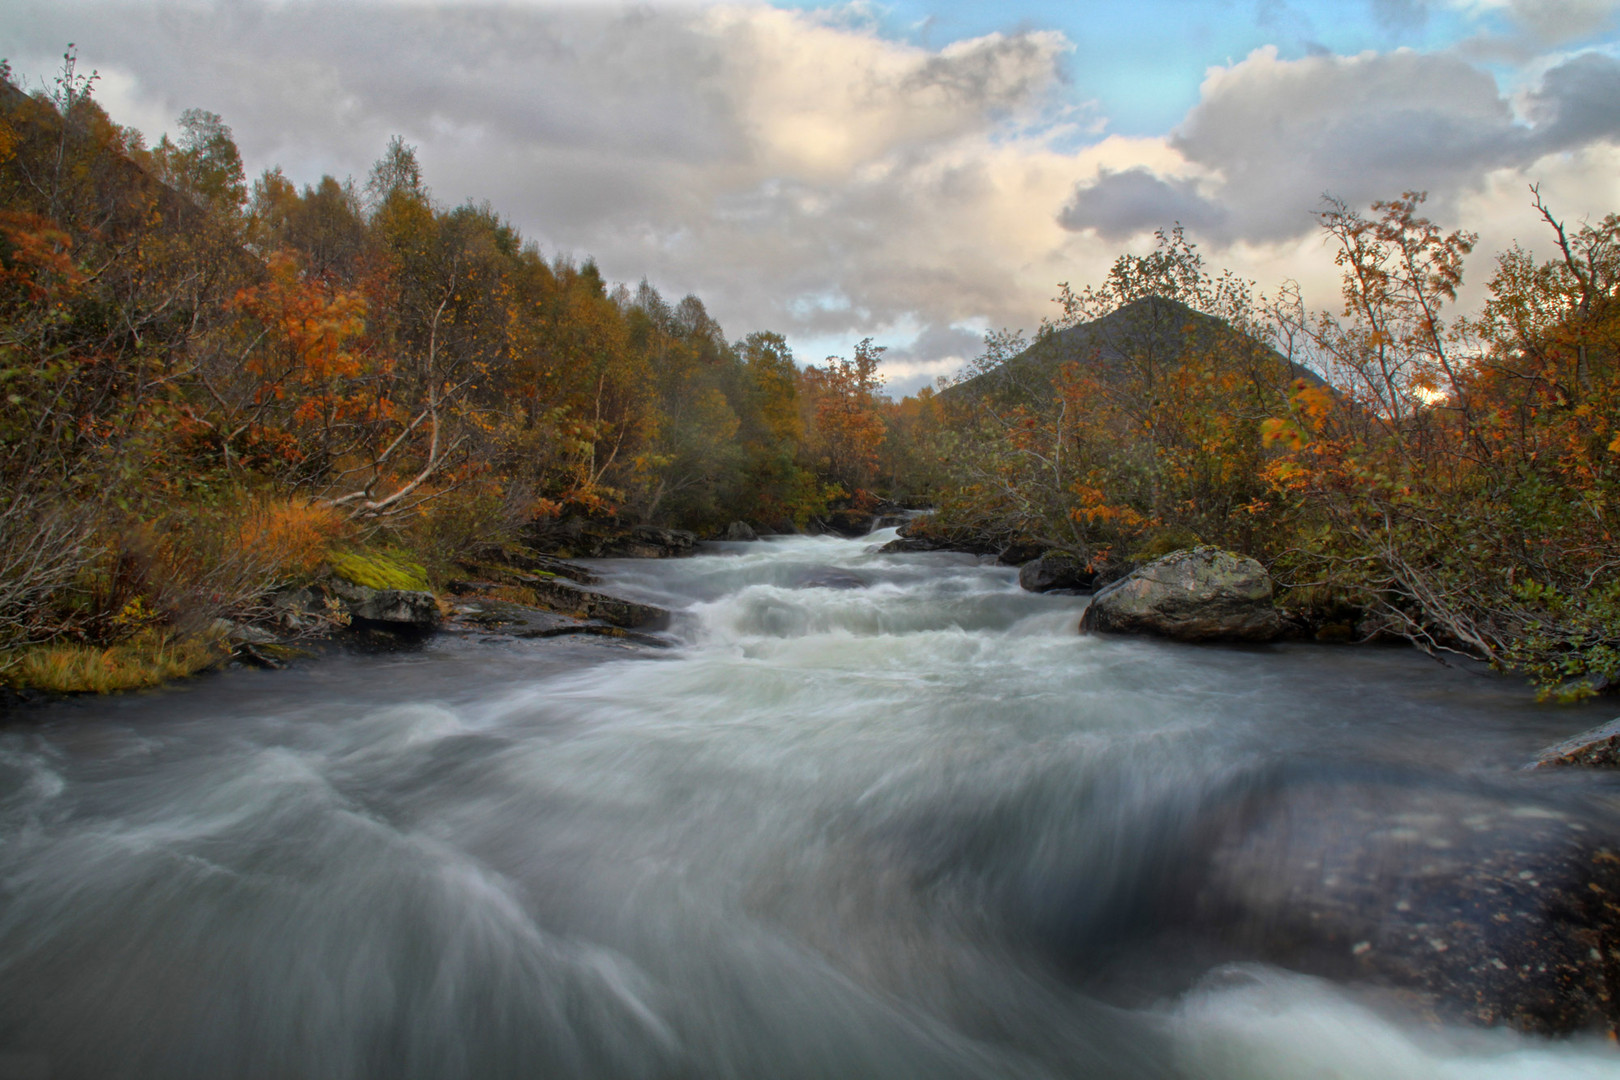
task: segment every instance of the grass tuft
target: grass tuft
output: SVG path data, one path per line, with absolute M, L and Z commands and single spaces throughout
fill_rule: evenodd
M 149 631 L 107 648 L 76 644 L 49 643 L 24 647 L 1 660 L 0 679 L 16 688 L 28 688 L 57 693 L 105 693 L 141 689 L 206 670 L 228 659 L 231 653 L 222 636 L 210 633 L 180 636 Z

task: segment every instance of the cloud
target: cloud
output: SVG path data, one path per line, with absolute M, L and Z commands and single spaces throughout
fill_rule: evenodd
M 1212 259 L 1261 278 L 1332 279 L 1333 266 L 1309 231 L 1324 190 L 1356 203 L 1427 187 L 1436 213 L 1503 204 L 1531 168 L 1564 177 L 1572 216 L 1620 202 L 1613 170 L 1587 177 L 1568 162 L 1611 162 L 1620 71 L 1602 52 L 1539 60 L 1541 75 L 1511 96 L 1459 53 L 1388 52 L 1282 60 L 1273 49 L 1207 72 L 1198 101 L 1174 132 L 1128 137 L 1106 134 L 1094 106 L 1077 105 L 1064 73 L 1073 46 L 1057 31 L 999 32 L 931 47 L 884 38 L 870 9 L 854 3 L 819 13 L 773 9 L 760 3 L 559 6 L 527 0 L 496 4 L 425 0 L 324 4 L 309 0 L 9 0 L 3 22 L 15 70 L 38 76 L 56 68 L 64 42 L 77 40 L 84 63 L 110 75 L 99 88 L 114 117 L 152 135 L 191 105 L 222 113 L 253 170 L 279 164 L 298 182 L 365 173 L 394 133 L 417 145 L 428 181 L 441 201 L 488 200 L 550 254 L 592 255 L 613 280 L 648 279 L 669 297 L 695 291 L 733 337 L 761 328 L 785 332 L 809 361 L 873 334 L 888 343 L 895 386 L 949 370 L 979 350 L 978 327 L 1036 327 L 1058 282 L 1096 280 L 1122 247 L 1143 250 L 1148 229 L 1182 221 Z M 1547 34 L 1571 33 L 1614 4 L 1577 4 L 1541 21 Z M 1419 19 L 1421 0 L 1372 0 L 1388 25 Z M 1258 13 L 1307 34 L 1296 11 L 1279 2 Z M 1454 0 L 1492 4 L 1510 19 L 1508 0 Z
M 1371 0 L 1371 8 L 1375 21 L 1381 27 L 1390 33 L 1404 33 L 1421 28 L 1427 22 L 1429 15 L 1429 5 L 1423 0 Z
M 1203 86 L 1201 99 L 1167 142 L 1179 156 L 1176 176 L 1143 169 L 1109 173 L 1078 186 L 1059 219 L 1065 227 L 1115 237 L 1178 219 L 1220 243 L 1279 241 L 1308 232 L 1324 192 L 1357 206 L 1411 189 L 1431 192 L 1430 209 L 1443 217 L 1454 213 L 1460 196 L 1477 189 L 1491 170 L 1522 167 L 1544 156 L 1620 135 L 1620 62 L 1602 53 L 1582 53 L 1550 69 L 1526 99 L 1522 118 L 1488 73 L 1453 55 L 1411 51 L 1283 60 L 1266 47 L 1232 67 L 1212 69 Z
M 1224 208 L 1201 195 L 1195 180 L 1161 177 L 1145 167 L 1139 166 L 1118 172 L 1104 168 L 1095 180 L 1077 190 L 1059 216 L 1059 223 L 1069 229 L 1094 228 L 1104 239 L 1121 240 L 1141 232 L 1179 223 L 1191 229 L 1211 233 L 1219 231 L 1224 225 L 1227 214 Z
M 60 52 L 62 40 L 76 39 L 87 62 L 119 65 L 118 111 L 147 119 L 199 104 L 226 116 L 252 168 L 279 164 L 303 183 L 325 173 L 362 175 L 395 132 L 417 146 L 429 184 L 442 200 L 487 199 L 549 250 L 594 255 L 608 275 L 633 281 L 646 274 L 667 293 L 698 292 L 733 334 L 767 327 L 805 336 L 860 331 L 861 326 L 985 317 L 1009 321 L 1030 307 L 1031 248 L 1051 250 L 1064 240 L 1051 215 L 1078 174 L 1048 141 L 1067 130 L 1072 109 L 1057 97 L 1068 41 L 1056 32 L 994 33 L 929 49 L 883 39 L 869 20 L 789 12 L 758 5 L 598 7 L 272 3 L 23 3 L 8 13 L 19 69 Z M 818 303 L 838 291 L 849 304 Z
M 1555 45 L 1586 38 L 1613 26 L 1620 4 L 1613 0 L 1511 0 L 1505 5 L 1514 22 L 1542 45 Z

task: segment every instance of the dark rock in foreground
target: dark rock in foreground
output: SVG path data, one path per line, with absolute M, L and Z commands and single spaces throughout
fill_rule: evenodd
M 1211 547 L 1201 547 L 1170 554 L 1141 567 L 1096 593 L 1081 619 L 1080 632 L 1150 634 L 1185 641 L 1269 641 L 1280 635 L 1282 622 L 1272 600 L 1272 583 L 1265 569 L 1255 560 Z
M 1612 768 L 1620 766 L 1620 717 L 1610 722 L 1542 750 L 1529 767 L 1535 769 L 1554 768 L 1564 766 L 1590 766 Z
M 1207 876 L 1196 894 L 1192 924 L 1241 954 L 1323 977 L 1359 981 L 1416 994 L 1423 1007 L 1437 1016 L 1546 1034 L 1613 1029 L 1620 1020 L 1620 844 L 1595 832 L 1590 820 L 1534 798 L 1389 783 L 1314 783 L 1291 784 L 1229 819 L 1213 841 Z
M 1019 574 L 1019 585 L 1027 591 L 1042 592 L 1057 590 L 1078 590 L 1090 587 L 1094 578 L 1084 559 L 1071 552 L 1057 550 L 1050 551 L 1022 565 Z

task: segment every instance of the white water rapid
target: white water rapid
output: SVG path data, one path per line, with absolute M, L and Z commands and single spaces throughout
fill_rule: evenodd
M 1293 762 L 1350 762 L 1434 771 L 1465 783 L 1508 783 L 1531 750 L 1606 715 L 1541 709 L 1502 680 L 1442 668 L 1407 651 L 1318 647 L 1204 648 L 1077 635 L 1081 597 L 1021 593 L 1011 570 L 957 555 L 876 555 L 888 532 L 861 540 L 790 538 L 719 546 L 682 561 L 603 563 L 608 584 L 677 612 L 668 649 L 597 640 L 499 641 L 443 635 L 414 650 L 325 656 L 282 672 L 229 671 L 154 693 L 18 710 L 0 731 L 0 1078 L 548 1078 L 678 1080 L 1036 1078 L 1620 1080 L 1620 1051 L 1593 1036 L 1554 1040 L 1430 1021 L 1397 996 L 1244 961 L 1167 951 L 1154 931 L 1208 815 Z M 1612 792 L 1587 779 L 1581 798 Z

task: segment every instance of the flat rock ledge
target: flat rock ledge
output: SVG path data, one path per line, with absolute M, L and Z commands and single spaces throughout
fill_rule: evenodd
M 642 644 L 667 645 L 666 641 L 598 619 L 586 619 L 486 597 L 470 597 L 453 604 L 448 627 L 451 631 L 523 639 L 544 639 L 580 635 L 626 639 Z
M 1534 769 L 1546 769 L 1570 766 L 1581 766 L 1611 768 L 1620 767 L 1620 717 L 1616 719 L 1542 750 L 1527 768 Z
M 1213 547 L 1201 547 L 1172 553 L 1145 565 L 1097 592 L 1080 620 L 1081 633 L 1148 634 L 1188 642 L 1231 641 L 1269 642 L 1282 632 L 1282 620 L 1273 603 L 1272 579 L 1257 561 Z

